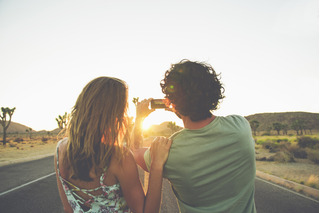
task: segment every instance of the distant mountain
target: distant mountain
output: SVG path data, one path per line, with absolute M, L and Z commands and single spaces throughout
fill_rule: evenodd
M 26 133 L 26 130 L 30 128 L 30 127 L 23 125 L 19 123 L 13 122 L 11 122 L 7 130 L 7 133 Z M 55 134 L 60 132 L 60 130 L 58 127 L 57 129 L 50 131 L 52 134 Z M 31 131 L 34 132 L 40 133 L 45 132 L 43 133 L 49 132 L 45 130 L 39 131 L 38 132 L 34 130 Z M 3 128 L 0 124 L 0 133 L 3 133 Z
M 303 121 L 304 125 L 305 125 L 309 127 L 310 126 L 312 130 L 319 130 L 319 113 L 301 112 L 282 112 L 278 113 L 262 113 L 246 116 L 246 119 L 250 122 L 254 120 L 258 121 L 259 125 L 258 130 L 261 131 L 267 131 L 268 129 L 269 128 L 273 126 L 273 122 L 274 123 L 288 124 L 289 129 L 290 129 L 293 122 L 297 120 Z
M 42 134 L 47 134 L 49 132 L 54 135 L 55 135 L 61 132 L 61 129 L 59 128 L 57 128 L 51 131 L 43 130 L 37 131 L 37 133 Z
M 290 129 L 293 122 L 297 120 L 299 120 L 303 122 L 305 126 L 309 127 L 310 125 L 312 130 L 319 130 L 319 113 L 301 112 L 280 112 L 278 113 L 262 113 L 250 115 L 245 117 L 249 122 L 255 120 L 259 122 L 259 126 L 258 130 L 261 131 L 266 131 L 269 129 L 268 128 L 272 127 L 274 122 L 275 123 L 288 124 L 289 129 Z M 164 122 L 159 125 L 153 125 L 148 129 L 156 133 L 161 133 L 168 134 L 172 133 L 170 129 L 168 127 L 168 123 L 170 122 Z
M 26 133 L 26 130 L 30 128 L 30 127 L 17 123 L 13 122 L 11 122 L 7 130 L 7 133 Z M 3 128 L 0 124 L 0 133 L 3 133 Z
M 267 131 L 269 127 L 273 127 L 273 123 L 289 124 L 288 125 L 289 129 L 291 129 L 291 125 L 292 125 L 294 121 L 298 120 L 302 121 L 308 131 L 310 126 L 312 130 L 319 130 L 319 113 L 301 112 L 281 112 L 277 113 L 262 113 L 250 115 L 245 117 L 249 122 L 255 120 L 259 122 L 259 126 L 258 130 L 261 131 Z M 172 132 L 168 127 L 168 123 L 170 122 L 164 122 L 159 125 L 153 125 L 147 130 L 153 132 L 153 135 L 159 134 L 168 135 L 172 134 Z

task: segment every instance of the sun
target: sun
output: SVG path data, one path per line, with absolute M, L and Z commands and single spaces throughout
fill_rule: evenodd
M 147 130 L 153 125 L 158 125 L 162 123 L 167 121 L 171 121 L 175 122 L 179 125 L 181 126 L 183 125 L 181 120 L 173 113 L 168 111 L 166 111 L 163 109 L 157 109 L 157 110 L 153 112 L 144 120 L 142 128 L 144 129 L 142 130 Z
M 143 122 L 142 129 L 144 130 L 148 130 L 151 126 L 157 124 L 153 122 L 155 121 L 148 119 L 147 119 Z

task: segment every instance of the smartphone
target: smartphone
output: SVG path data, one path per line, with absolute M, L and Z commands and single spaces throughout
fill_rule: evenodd
M 151 109 L 156 109 L 167 108 L 165 104 L 164 99 L 154 99 L 152 100 L 151 101 Z

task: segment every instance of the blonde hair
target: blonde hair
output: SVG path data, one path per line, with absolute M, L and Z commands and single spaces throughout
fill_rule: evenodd
M 89 174 L 91 169 L 94 168 L 96 174 L 107 168 L 113 155 L 120 160 L 123 153 L 123 142 L 128 123 L 127 109 L 128 107 L 128 91 L 126 83 L 120 79 L 108 77 L 100 77 L 93 80 L 86 85 L 80 94 L 72 111 L 68 129 L 69 142 L 67 148 L 67 157 L 70 168 L 70 178 L 88 181 L 92 180 Z

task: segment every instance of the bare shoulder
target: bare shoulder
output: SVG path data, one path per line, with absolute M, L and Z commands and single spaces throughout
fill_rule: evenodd
M 57 147 L 56 150 L 58 151 L 59 159 L 59 163 L 63 158 L 64 160 L 64 156 L 66 155 L 66 153 L 68 142 L 68 138 L 65 138 L 61 140 L 57 143 Z M 57 151 L 55 154 L 55 159 L 57 156 Z
M 57 148 L 59 148 L 59 154 L 61 151 L 65 151 L 67 149 L 68 139 L 69 138 L 65 138 L 61 140 L 57 143 Z
M 129 149 L 125 149 L 123 152 L 123 154 L 121 157 L 121 159 L 117 159 L 114 155 L 112 158 L 109 169 L 113 173 L 117 176 L 122 173 L 132 169 L 136 169 L 137 166 L 136 165 L 135 160 L 132 153 Z
M 66 154 L 68 142 L 68 138 L 65 138 L 58 142 L 57 146 L 58 152 L 58 156 L 55 154 L 55 161 L 57 161 L 59 162 L 59 166 L 60 172 L 63 177 L 66 177 L 68 174 L 68 170 L 67 168 L 65 158 L 66 160 Z M 57 157 L 59 158 L 58 160 Z

